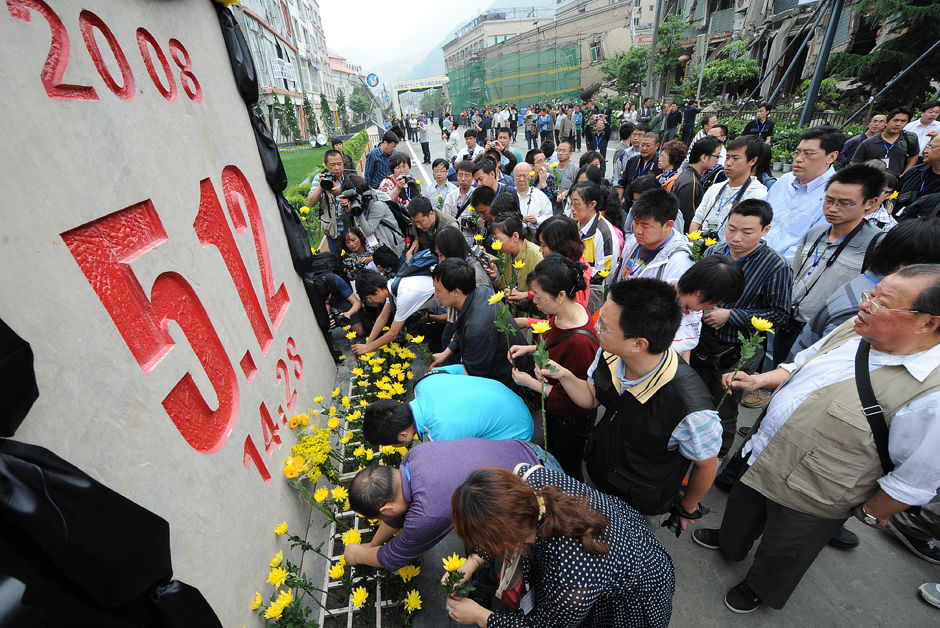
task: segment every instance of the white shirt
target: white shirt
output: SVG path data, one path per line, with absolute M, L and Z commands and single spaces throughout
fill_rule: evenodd
M 922 505 L 929 502 L 935 495 L 940 483 L 940 398 L 940 392 L 922 396 L 897 411 L 890 424 L 888 442 L 889 456 L 896 465 L 894 470 L 877 481 L 889 496 L 905 504 Z M 748 463 L 752 464 L 797 407 L 812 393 L 826 386 L 854 377 L 855 354 L 861 337 L 857 337 L 813 361 L 797 373 L 771 401 L 758 430 L 745 445 L 743 452 L 749 454 Z M 910 355 L 885 354 L 871 349 L 869 361 L 873 371 L 882 366 L 902 365 L 919 381 L 924 381 L 929 374 L 940 365 L 940 343 L 931 349 Z M 794 363 L 780 365 L 790 372 L 803 365 L 818 352 L 829 335 L 797 354 Z
M 435 180 L 433 184 L 426 187 L 423 194 L 431 203 L 433 209 L 439 209 L 438 204 L 438 196 L 439 194 L 446 198 L 447 195 L 458 187 L 453 182 L 445 181 L 445 185 L 439 188 Z
M 430 299 L 434 296 L 434 287 L 432 277 L 424 275 L 412 275 L 401 279 L 397 288 L 397 295 L 393 300 L 396 307 L 394 322 L 404 322 L 410 316 L 419 310 Z
M 931 138 L 925 134 L 930 131 L 935 131 L 940 133 L 940 123 L 936 120 L 925 126 L 921 123 L 920 117 L 904 127 L 904 130 L 913 133 L 918 136 L 919 146 L 919 152 L 922 152 L 924 148 L 930 140 Z
M 703 230 L 707 230 L 709 224 L 717 225 L 719 235 L 723 236 L 727 220 L 730 215 L 730 211 L 735 202 L 735 198 L 742 186 L 731 187 L 729 181 L 711 185 L 705 193 L 694 215 L 693 220 L 701 225 Z M 767 197 L 767 189 L 762 183 L 752 176 L 741 200 L 752 198 L 762 200 Z
M 673 341 L 673 349 L 680 354 L 693 349 L 699 344 L 702 322 L 703 312 L 700 310 L 684 310 L 680 324 Z
M 456 187 L 448 192 L 448 193 L 445 197 L 443 212 L 457 219 L 457 214 L 459 210 L 459 206 L 463 205 L 473 191 L 472 185 L 467 191 L 465 195 L 462 195 L 459 187 Z
M 529 186 L 526 194 L 517 193 L 519 200 L 521 212 L 523 216 L 534 215 L 536 218 L 536 225 L 540 225 L 553 215 L 553 208 L 551 202 L 544 192 L 536 188 Z
M 484 148 L 478 144 L 472 150 L 465 146 L 461 149 L 459 151 L 456 157 L 457 161 L 468 160 L 468 159 L 472 161 L 485 152 Z

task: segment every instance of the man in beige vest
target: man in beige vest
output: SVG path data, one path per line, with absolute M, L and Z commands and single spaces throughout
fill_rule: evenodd
M 720 549 L 728 560 L 743 561 L 755 540 L 763 536 L 745 580 L 727 593 L 724 603 L 737 614 L 754 611 L 764 602 L 774 608 L 782 608 L 821 549 L 850 516 L 879 529 L 895 514 L 932 500 L 940 483 L 940 356 L 940 265 L 920 264 L 906 267 L 887 277 L 864 296 L 857 316 L 797 355 L 794 362 L 760 375 L 736 374 L 733 385 L 744 390 L 777 389 L 742 450 L 749 466 L 731 491 L 720 529 L 701 529 L 692 534 L 694 542 L 707 548 Z M 888 426 L 886 472 L 860 400 L 855 375 L 857 352 L 871 344 L 867 360 L 872 388 Z M 726 374 L 724 383 L 729 386 L 733 375 Z

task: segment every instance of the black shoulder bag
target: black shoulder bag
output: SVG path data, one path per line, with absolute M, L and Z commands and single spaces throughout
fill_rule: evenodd
M 888 450 L 888 431 L 883 410 L 875 397 L 871 382 L 869 368 L 870 344 L 862 338 L 859 344 L 855 359 L 855 376 L 857 388 L 863 411 L 869 424 L 874 439 L 881 464 L 885 474 L 889 473 L 894 469 L 894 465 L 890 458 Z

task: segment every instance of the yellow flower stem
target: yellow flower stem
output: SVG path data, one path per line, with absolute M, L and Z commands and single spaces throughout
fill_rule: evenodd
M 321 512 L 331 521 L 339 527 L 346 529 L 350 529 L 348 525 L 340 521 L 332 511 L 322 504 L 317 502 L 312 494 L 296 479 L 287 481 L 294 488 L 311 504 Z
M 728 387 L 724 391 L 716 407 L 716 412 L 720 409 L 725 400 L 731 392 L 733 382 L 735 377 L 740 370 L 747 358 L 741 357 L 738 361 L 732 374 L 732 377 Z M 757 344 L 758 347 L 762 341 L 762 337 L 758 333 L 754 332 L 745 341 L 747 344 Z M 744 346 L 742 343 L 742 354 Z

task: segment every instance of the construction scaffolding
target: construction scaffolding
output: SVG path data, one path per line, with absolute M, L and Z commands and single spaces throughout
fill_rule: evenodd
M 575 43 L 570 45 L 509 55 L 471 63 L 448 73 L 451 101 L 454 110 L 508 102 L 526 105 L 536 102 L 571 101 L 581 97 L 581 46 Z

